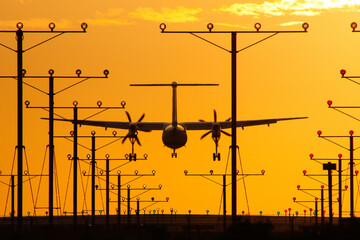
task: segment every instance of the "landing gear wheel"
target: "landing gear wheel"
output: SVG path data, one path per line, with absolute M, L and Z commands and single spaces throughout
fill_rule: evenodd
M 133 160 L 136 161 L 136 152 L 133 156 Z
M 129 156 L 129 160 L 132 161 L 132 154 L 130 152 Z
M 220 154 L 219 152 L 217 156 L 218 160 L 219 162 L 220 160 Z
M 172 158 L 175 158 L 173 157 L 177 158 L 177 153 L 173 152 L 175 153 L 172 153 Z

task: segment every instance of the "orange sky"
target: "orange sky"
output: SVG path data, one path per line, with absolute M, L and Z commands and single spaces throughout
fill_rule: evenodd
M 266 176 L 245 178 L 251 215 L 260 211 L 269 216 L 290 207 L 303 213 L 304 207 L 292 202 L 294 195 L 299 200 L 313 200 L 295 188 L 299 184 L 307 188 L 319 188 L 320 184 L 301 175 L 304 168 L 310 173 L 324 173 L 321 165 L 309 160 L 309 152 L 318 157 L 336 157 L 338 153 L 348 156 L 346 151 L 317 137 L 316 131 L 320 129 L 328 135 L 346 135 L 350 129 L 360 132 L 356 121 L 327 108 L 326 100 L 332 99 L 335 105 L 357 105 L 359 86 L 340 78 L 339 69 L 346 68 L 349 75 L 359 75 L 358 44 L 360 34 L 351 32 L 350 23 L 358 20 L 360 1 L 297 1 L 293 0 L 239 3 L 235 1 L 154 1 L 150 2 L 136 1 L 124 2 L 112 0 L 69 1 L 17 0 L 8 2 L 0 9 L 0 30 L 14 30 L 17 22 L 23 22 L 25 30 L 47 30 L 49 22 L 55 22 L 57 30 L 80 30 L 80 24 L 85 21 L 89 26 L 86 34 L 67 34 L 24 53 L 24 67 L 29 75 L 46 75 L 50 68 L 55 69 L 55 75 L 75 75 L 75 70 L 80 68 L 84 75 L 102 75 L 103 69 L 110 69 L 109 80 L 90 80 L 55 97 L 55 106 L 70 106 L 75 99 L 82 106 L 95 106 L 100 99 L 104 106 L 116 106 L 123 100 L 134 121 L 146 112 L 145 121 L 171 121 L 171 90 L 166 88 L 132 88 L 129 83 L 219 83 L 220 87 L 178 88 L 178 121 L 213 120 L 213 109 L 217 110 L 219 120 L 230 118 L 230 54 L 187 34 L 160 34 L 159 24 L 165 21 L 168 30 L 206 30 L 206 24 L 212 22 L 217 30 L 253 30 L 254 23 L 260 22 L 263 30 L 302 30 L 301 23 L 307 22 L 311 25 L 306 34 L 281 34 L 238 54 L 238 119 L 243 120 L 286 117 L 308 116 L 310 119 L 278 123 L 271 126 L 251 127 L 238 131 L 238 142 L 245 173 L 259 173 L 264 168 Z M 132 183 L 133 187 L 163 185 L 162 191 L 147 193 L 142 198 L 171 199 L 168 203 L 155 205 L 166 212 L 173 207 L 183 214 L 190 209 L 194 213 L 218 214 L 222 187 L 199 177 L 185 177 L 183 171 L 187 170 L 191 173 L 225 173 L 230 138 L 222 136 L 219 149 L 222 155 L 221 162 L 212 162 L 214 144 L 209 137 L 201 141 L 202 132 L 188 132 L 188 144 L 179 150 L 177 159 L 171 159 L 171 150 L 163 147 L 160 132 L 138 134 L 143 146 L 134 148 L 139 155 L 148 154 L 149 160 L 128 164 L 120 170 L 125 173 L 131 173 L 136 169 L 141 173 L 148 173 L 155 168 L 157 176 Z M 10 174 L 16 143 L 16 81 L 3 79 L 0 86 L 3 90 L 0 99 L 1 122 L 3 127 L 0 148 L 2 159 L 0 167 L 3 174 Z M 24 140 L 31 173 L 40 173 L 48 138 L 47 122 L 39 119 L 48 115 L 44 110 L 24 109 Z M 56 139 L 55 148 L 60 184 L 61 206 L 64 206 L 65 193 L 70 164 L 65 155 L 72 152 L 72 143 L 62 139 Z M 1 75 L 16 75 L 16 54 L 1 47 Z M 98 151 L 97 155 L 103 157 L 107 152 L 113 157 L 122 157 L 131 150 L 130 142 L 118 143 Z M 47 96 L 24 85 L 24 100 L 30 100 L 32 106 L 47 106 Z M 239 49 L 268 36 L 263 34 L 245 34 L 237 36 Z M 93 119 L 126 121 L 124 110 L 113 110 L 98 116 Z M 206 38 L 230 49 L 230 35 L 206 34 Z M 24 39 L 24 47 L 29 47 L 51 36 L 46 34 L 28 35 Z M 33 211 L 29 183 L 24 185 L 24 212 Z M 47 206 L 47 181 L 43 178 L 37 206 Z M 93 129 L 99 135 L 111 135 L 112 130 L 82 126 L 79 133 L 88 136 Z M 238 213 L 247 209 L 242 182 L 239 182 Z M 16 48 L 15 34 L 0 34 L 0 43 Z M 55 135 L 67 135 L 73 126 L 66 123 L 56 123 Z M 47 91 L 47 80 L 29 80 L 28 82 Z M 64 210 L 72 211 L 71 185 Z M 54 85 L 57 90 L 74 82 L 58 80 Z M 81 180 L 79 186 L 79 209 L 83 209 Z M 0 185 L 1 196 L 6 196 L 8 189 L 6 185 Z M 344 210 L 348 211 L 349 193 L 345 194 Z M 62 115 L 71 119 L 71 111 L 58 111 Z M 31 182 L 35 193 L 39 184 L 37 179 Z M 94 112 L 82 111 L 80 117 L 85 118 Z M 6 198 L 1 198 L 0 209 L 5 209 Z M 84 158 L 89 152 L 81 148 L 79 155 Z M 97 195 L 98 209 L 102 209 L 101 196 Z M 228 213 L 230 213 L 230 188 L 228 188 Z M 81 142 L 90 147 L 90 140 Z M 111 213 L 115 212 L 115 203 L 111 208 Z M 8 182 L 9 178 L 3 177 L 1 181 Z M 338 213 L 336 203 L 333 212 Z M 348 111 L 356 116 L 358 112 Z M 125 135 L 126 131 L 117 130 Z M 86 196 L 90 199 L 89 190 Z

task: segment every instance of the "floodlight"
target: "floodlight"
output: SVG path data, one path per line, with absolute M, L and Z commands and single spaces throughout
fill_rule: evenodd
M 302 24 L 302 26 L 305 32 L 307 32 L 308 27 L 309 29 L 309 24 L 306 22 Z
M 23 23 L 19 22 L 18 21 L 17 25 L 16 25 L 19 30 L 21 30 L 23 27 Z
M 212 23 L 208 23 L 207 26 L 207 27 L 209 31 L 210 32 L 211 32 L 214 26 Z
M 98 107 L 101 107 L 102 103 L 101 101 L 98 101 L 97 104 Z
M 48 72 L 51 77 L 54 73 L 54 70 L 52 69 L 51 68 Z
M 257 22 L 257 24 L 256 22 L 254 26 L 257 31 L 259 31 L 261 27 L 261 24 Z
M 103 72 L 106 78 L 108 76 L 109 72 L 107 69 L 103 71 Z
M 345 69 L 341 69 L 340 72 L 342 76 L 343 78 L 346 73 L 346 70 Z
M 53 31 L 55 27 L 55 23 L 51 22 L 49 25 L 50 30 Z
M 165 23 L 161 23 L 160 26 L 159 26 L 162 31 L 163 33 L 166 28 L 166 24 Z
M 353 31 L 355 31 L 357 27 L 357 23 L 356 22 L 352 22 L 351 25 L 351 29 L 352 27 Z
M 78 76 L 79 77 L 80 77 L 81 71 L 82 70 L 78 69 L 77 68 L 76 73 Z
M 83 22 L 81 25 L 81 27 L 83 30 L 85 32 L 88 26 L 87 23 Z

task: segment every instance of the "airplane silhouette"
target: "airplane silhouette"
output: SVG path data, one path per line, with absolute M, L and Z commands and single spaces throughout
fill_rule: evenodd
M 173 150 L 172 157 L 177 157 L 176 149 L 183 147 L 187 141 L 187 131 L 198 130 L 209 130 L 209 132 L 205 133 L 202 138 L 212 132 L 212 137 L 216 145 L 216 153 L 213 154 L 213 161 L 217 158 L 220 160 L 220 153 L 217 153 L 217 148 L 221 133 L 228 135 L 231 135 L 221 130 L 224 129 L 231 128 L 231 123 L 230 119 L 218 122 L 216 120 L 216 112 L 214 112 L 214 122 L 208 122 L 201 120 L 198 122 L 178 122 L 177 117 L 177 86 L 218 86 L 218 84 L 180 84 L 174 81 L 170 84 L 130 84 L 130 86 L 171 86 L 173 91 L 172 98 L 172 122 L 141 122 L 144 118 L 145 114 L 142 115 L 136 123 L 131 121 L 130 113 L 126 112 L 129 122 L 109 121 L 83 120 L 77 120 L 78 125 L 83 125 L 98 126 L 108 128 L 128 129 L 128 132 L 122 142 L 129 139 L 133 146 L 136 141 L 141 146 L 138 136 L 138 131 L 149 132 L 153 130 L 158 130 L 163 131 L 162 140 L 165 146 Z M 236 127 L 245 127 L 259 125 L 268 125 L 287 120 L 304 119 L 308 117 L 298 117 L 294 118 L 286 118 L 268 119 L 256 120 L 236 121 Z M 133 151 L 131 155 L 129 153 L 130 159 L 136 160 L 136 155 Z M 74 122 L 74 120 L 68 119 L 54 119 L 60 121 L 67 121 Z

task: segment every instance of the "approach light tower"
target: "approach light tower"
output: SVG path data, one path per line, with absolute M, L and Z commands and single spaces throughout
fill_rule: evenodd
M 237 206 L 237 190 L 236 169 L 237 171 L 236 162 L 236 156 L 237 142 L 236 138 L 237 104 L 237 97 L 236 93 L 237 85 L 237 53 L 249 48 L 276 35 L 280 33 L 306 33 L 308 28 L 309 28 L 309 24 L 305 22 L 302 25 L 303 31 L 260 31 L 261 27 L 261 23 L 257 23 L 253 26 L 255 27 L 255 31 L 213 31 L 214 25 L 211 23 L 207 24 L 208 31 L 166 31 L 166 23 L 161 23 L 160 25 L 161 33 L 188 33 L 229 53 L 231 53 L 231 113 L 232 111 L 231 117 L 232 125 L 231 123 L 232 146 L 231 144 L 232 154 L 232 218 L 232 224 L 236 224 Z M 196 34 L 203 34 L 205 33 L 210 33 L 231 34 L 231 51 L 210 41 Z M 237 51 L 237 34 L 245 34 L 248 33 L 253 33 L 272 34 L 264 38 Z
M 23 26 L 23 23 L 19 22 L 16 25 L 18 30 L 14 31 L 8 30 L 0 30 L 0 33 L 16 33 L 17 49 L 12 49 L 12 48 L 0 43 L 0 45 L 12 51 L 17 53 L 17 146 L 18 162 L 17 160 L 18 168 L 17 175 L 18 179 L 17 190 L 18 198 L 17 209 L 18 225 L 20 229 L 22 225 L 23 197 L 23 180 L 22 176 L 23 172 L 23 113 L 23 53 L 34 48 L 39 46 L 49 41 L 66 33 L 85 33 L 88 26 L 86 23 L 81 23 L 81 31 L 59 31 L 55 30 L 55 23 L 51 22 L 48 26 L 50 30 L 44 31 L 26 31 L 22 30 Z M 44 33 L 57 34 L 49 38 L 26 49 L 23 48 L 24 33 L 37 33 L 44 34 Z

